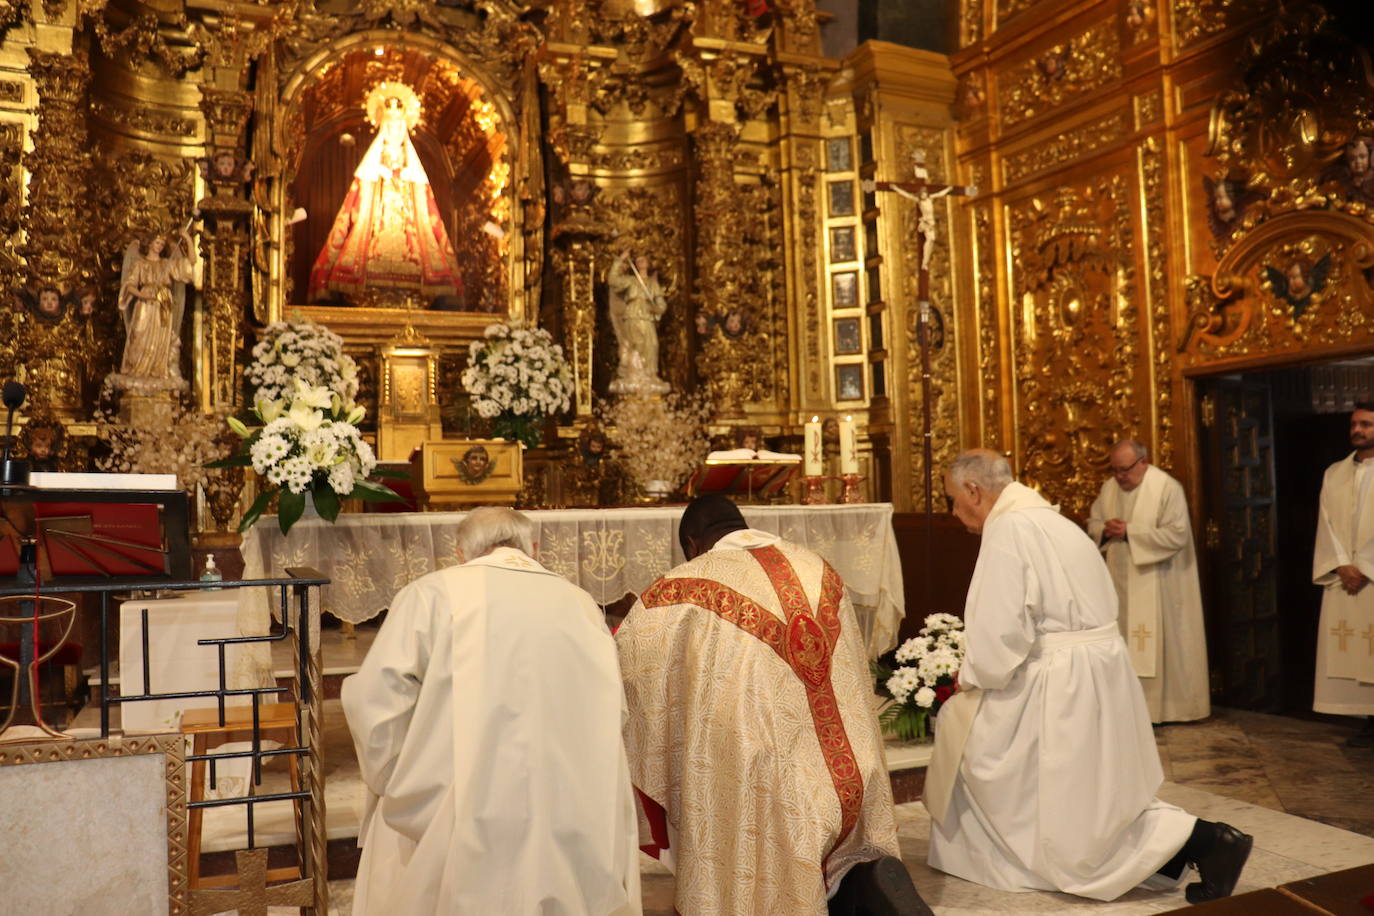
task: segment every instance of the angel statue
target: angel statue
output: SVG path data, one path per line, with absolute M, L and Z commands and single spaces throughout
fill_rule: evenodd
M 1329 252 L 1314 263 L 1300 258 L 1295 260 L 1283 271 L 1267 265 L 1263 268 L 1265 276 L 1275 296 L 1282 299 L 1292 306 L 1294 319 L 1300 319 L 1314 296 L 1323 291 L 1331 265 L 1331 255 Z
M 161 235 L 153 235 L 130 244 L 124 253 L 118 302 L 125 330 L 125 344 L 119 373 L 126 378 L 166 380 L 180 382 L 180 335 L 184 312 L 186 284 L 193 279 L 195 257 L 189 222 L 172 241 Z
M 617 373 L 609 387 L 610 393 L 661 393 L 669 390 L 669 385 L 658 377 L 659 353 L 657 322 L 665 314 L 667 307 L 661 285 L 646 255 L 633 256 L 627 250 L 616 259 L 608 274 L 610 319 L 617 339 L 619 362 Z

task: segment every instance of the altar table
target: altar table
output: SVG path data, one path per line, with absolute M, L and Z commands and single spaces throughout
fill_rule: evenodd
M 466 513 L 456 512 L 344 514 L 333 525 L 320 519 L 303 519 L 284 537 L 271 516 L 246 532 L 242 546 L 245 579 L 283 575 L 286 567 L 310 565 L 332 581 L 322 589 L 323 608 L 342 620 L 358 623 L 376 616 L 388 606 L 396 591 L 423 574 L 457 563 L 455 529 Z M 603 606 L 640 591 L 684 559 L 676 534 L 683 506 L 604 509 L 531 510 L 524 513 L 535 523 L 538 561 L 588 591 Z M 892 525 L 893 506 L 887 503 L 819 506 L 741 506 L 749 525 L 814 549 L 831 563 L 847 585 L 870 654 L 875 656 L 894 646 L 904 611 L 902 574 Z M 257 631 L 269 617 L 268 597 L 263 589 L 244 589 L 240 621 Z

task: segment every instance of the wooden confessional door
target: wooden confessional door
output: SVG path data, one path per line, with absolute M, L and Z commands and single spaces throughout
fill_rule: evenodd
M 1275 710 L 1282 701 L 1282 645 L 1279 615 L 1273 412 L 1269 384 L 1231 377 L 1200 380 L 1198 403 L 1202 450 L 1204 523 L 1199 539 L 1204 555 L 1204 592 L 1213 698 L 1222 705 L 1259 710 Z

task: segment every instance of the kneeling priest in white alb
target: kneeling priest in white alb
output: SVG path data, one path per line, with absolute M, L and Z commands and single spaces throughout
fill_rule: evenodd
M 362 848 L 353 911 L 358 916 L 452 914 L 627 916 L 641 912 L 636 811 L 621 734 L 624 698 L 614 640 L 591 596 L 533 560 L 532 522 L 511 509 L 474 509 L 457 529 L 459 564 L 424 576 L 399 591 L 364 663 L 343 685 L 342 700 L 369 798 L 358 838 Z
M 960 690 L 941 708 L 925 794 L 932 821 L 929 863 L 938 869 L 997 889 L 1057 891 L 1107 901 L 1149 881 L 1151 887 L 1177 887 L 1188 865 L 1196 866 L 1201 880 L 1187 887 L 1187 899 L 1195 903 L 1231 894 L 1250 851 L 1253 839 L 1229 826 L 1201 820 L 1155 797 L 1164 778 L 1142 692 L 1117 625 L 1117 593 L 1098 551 L 1086 534 L 1034 491 L 1013 481 L 1006 458 L 981 448 L 963 454 L 953 464 L 944 481 L 956 517 L 983 538 L 965 609 L 966 653 L 959 677 Z

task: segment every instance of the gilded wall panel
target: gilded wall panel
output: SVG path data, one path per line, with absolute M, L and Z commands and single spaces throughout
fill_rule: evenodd
M 1037 485 L 1049 500 L 1062 504 L 1067 514 L 1083 518 L 1098 489 L 1108 444 L 1122 434 L 1138 434 L 1142 427 L 1142 403 L 1149 393 L 1138 389 L 1135 370 L 1140 353 L 1132 207 L 1134 195 L 1128 176 L 1118 173 L 1090 182 L 1065 185 L 1044 196 L 1016 202 L 1009 207 L 1012 274 L 1018 462 L 1025 479 Z
M 1116 111 L 1069 129 L 1020 151 L 1008 155 L 1003 161 L 1004 184 L 1010 184 L 1023 178 L 1047 171 L 1087 155 L 1103 150 L 1130 133 L 1129 117 L 1125 111 Z
M 1005 126 L 1015 126 L 1120 79 L 1122 75 L 1121 52 L 1118 27 L 1115 19 L 1104 19 L 1085 30 L 997 74 L 996 78 L 1001 115 Z
M 1146 240 L 1144 289 L 1149 315 L 1150 340 L 1145 352 L 1151 363 L 1153 397 L 1148 398 L 1153 418 L 1152 427 L 1155 445 L 1154 462 L 1166 468 L 1173 467 L 1175 444 L 1173 425 L 1174 394 L 1173 325 L 1170 298 L 1170 255 L 1167 236 L 1166 199 L 1166 159 L 1163 149 L 1163 140 L 1150 136 L 1138 149 L 1140 191 L 1144 204 L 1145 219 L 1141 230 Z
M 1004 445 L 1002 435 L 1003 415 L 1001 347 L 1001 313 L 997 294 L 999 273 L 994 224 L 993 203 L 983 200 L 973 204 L 973 226 L 975 286 L 976 291 L 975 322 L 978 329 L 978 401 L 980 409 L 980 445 L 1000 450 Z

